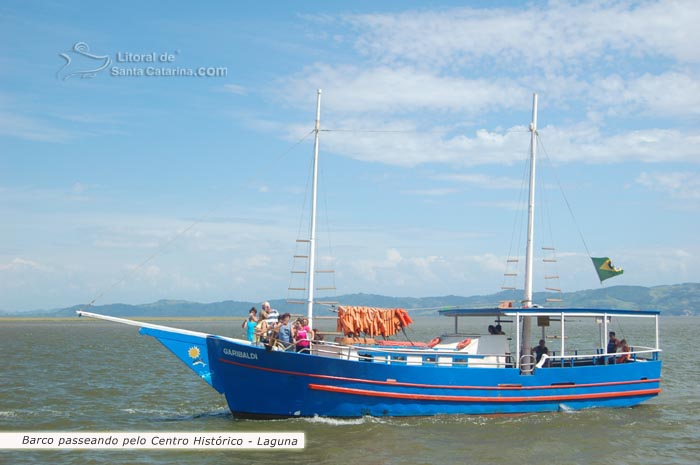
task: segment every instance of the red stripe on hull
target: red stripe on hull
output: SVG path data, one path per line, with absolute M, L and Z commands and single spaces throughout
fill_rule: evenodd
M 626 397 L 644 395 L 657 395 L 661 392 L 660 388 L 641 390 L 585 394 L 558 395 L 552 396 L 520 397 L 495 397 L 473 396 L 455 396 L 420 394 L 389 392 L 375 391 L 360 389 L 314 384 L 309 384 L 309 388 L 313 390 L 323 391 L 343 394 L 400 399 L 435 401 L 466 402 L 520 403 L 525 402 L 544 402 L 599 399 Z

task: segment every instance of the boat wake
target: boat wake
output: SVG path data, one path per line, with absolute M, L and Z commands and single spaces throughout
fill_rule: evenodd
M 576 410 L 570 407 L 565 404 L 559 404 L 559 412 L 568 413 L 572 413 L 576 411 Z
M 381 424 L 388 423 L 387 419 L 375 417 L 365 416 L 357 418 L 335 418 L 315 416 L 311 417 L 296 419 L 295 420 L 313 424 L 317 424 L 333 426 L 348 426 L 368 424 Z
M 135 409 L 131 408 L 123 409 L 121 410 L 129 414 L 137 414 L 141 415 L 152 416 L 152 420 L 157 421 L 168 422 L 189 421 L 204 418 L 229 417 L 232 415 L 227 408 L 223 407 L 212 411 L 199 412 L 163 410 L 159 409 Z

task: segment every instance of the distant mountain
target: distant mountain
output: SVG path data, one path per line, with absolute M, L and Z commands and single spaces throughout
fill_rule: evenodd
M 607 308 L 628 309 L 635 308 L 659 310 L 665 315 L 700 315 L 700 283 L 687 283 L 683 284 L 650 287 L 632 286 L 619 286 L 565 293 L 561 306 L 572 307 Z M 160 300 L 153 303 L 137 305 L 121 304 L 113 304 L 91 307 L 88 311 L 123 317 L 198 317 L 245 316 L 251 307 L 260 308 L 260 302 L 232 301 L 234 300 L 210 303 L 201 303 L 178 300 Z M 340 296 L 337 300 L 346 305 L 370 306 L 388 308 L 398 307 L 413 310 L 414 315 L 434 315 L 437 309 L 456 306 L 471 307 L 497 306 L 500 300 L 519 299 L 523 291 L 505 291 L 491 295 L 466 297 L 453 295 L 445 296 L 415 298 L 407 297 L 394 297 L 371 294 L 351 294 Z M 3 317 L 68 317 L 75 316 L 75 311 L 85 307 L 77 305 L 69 308 L 26 312 L 0 313 Z M 305 313 L 305 306 L 287 304 L 286 299 L 270 300 L 272 306 L 282 312 Z M 544 293 L 535 293 L 533 299 L 536 304 L 544 305 L 545 299 Z
M 685 283 L 684 284 L 657 286 L 652 287 L 630 286 L 617 286 L 592 290 L 587 290 L 564 294 L 564 301 L 567 306 L 576 307 L 588 306 L 593 307 L 629 309 L 638 308 L 659 310 L 665 315 L 700 315 L 700 283 Z
M 558 306 L 569 307 L 608 308 L 615 309 L 643 309 L 658 310 L 667 315 L 700 315 L 700 283 L 686 283 L 684 284 L 649 287 L 635 286 L 616 286 L 591 290 L 585 290 L 562 294 L 563 300 Z M 515 291 L 505 291 L 490 295 L 465 297 L 459 296 L 452 296 L 413 298 L 391 297 L 367 294 L 351 294 L 340 297 L 339 301 L 348 305 L 368 305 L 380 307 L 400 307 L 408 309 L 418 309 L 417 314 L 433 314 L 436 309 L 453 306 L 476 307 L 496 306 L 502 300 L 515 300 L 517 305 L 523 293 L 522 289 Z M 534 303 L 544 306 L 553 306 L 546 303 L 546 296 L 543 291 L 533 294 Z

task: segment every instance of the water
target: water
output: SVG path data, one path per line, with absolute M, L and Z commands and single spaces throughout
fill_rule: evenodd
M 488 463 L 549 464 L 696 464 L 700 453 L 700 367 L 691 348 L 700 330 L 700 318 L 668 317 L 661 320 L 664 371 L 661 396 L 636 408 L 498 417 L 458 416 L 419 418 L 334 420 L 317 418 L 264 421 L 234 419 L 228 411 L 224 398 L 195 376 L 153 338 L 139 336 L 136 328 L 92 320 L 24 322 L 0 320 L 0 352 L 3 364 L 0 373 L 0 431 L 107 431 L 306 432 L 306 447 L 304 451 L 262 450 L 234 451 L 97 451 L 48 451 L 30 450 L 0 451 L 0 464 L 50 463 L 55 464 L 249 464 L 429 464 Z M 176 322 L 171 325 L 202 331 L 241 336 L 239 321 L 214 321 L 206 322 Z M 438 319 L 417 322 L 428 329 L 409 334 L 424 341 L 450 325 Z M 256 392 L 243 393 L 255 398 Z

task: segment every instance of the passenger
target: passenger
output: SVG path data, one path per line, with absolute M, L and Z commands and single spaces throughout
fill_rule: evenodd
M 505 332 L 502 331 L 502 328 L 500 324 L 499 324 L 495 326 L 495 334 L 500 335 L 505 335 Z
M 291 316 L 289 313 L 285 313 L 280 316 L 276 327 L 275 328 L 276 338 L 283 346 L 286 351 L 294 342 L 293 337 L 293 329 L 292 325 L 290 321 Z
M 324 340 L 324 336 L 323 335 L 320 331 L 319 329 L 313 329 L 312 332 L 312 340 L 317 341 L 322 341 Z
M 308 335 L 308 339 L 312 341 L 314 340 L 314 330 L 311 329 L 309 325 L 309 321 L 307 317 L 302 319 L 303 326 L 306 331 Z
M 531 349 L 531 353 L 535 353 L 536 359 L 536 364 L 539 363 L 543 355 L 547 354 L 548 356 L 549 352 L 548 349 L 545 345 L 545 341 L 544 339 L 540 339 L 539 341 L 539 345 Z M 546 365 L 548 365 L 548 361 L 547 359 Z
M 617 347 L 619 346 L 619 342 L 616 337 L 616 333 L 613 331 L 609 331 L 609 340 L 607 346 L 606 353 L 613 354 L 617 352 Z M 614 363 L 616 357 L 612 356 L 613 357 L 608 357 L 608 363 Z
M 308 326 L 304 326 L 303 321 L 300 317 L 295 323 L 295 333 L 294 338 L 296 346 L 296 351 L 302 353 L 310 353 L 310 345 L 309 334 L 307 331 Z
M 493 335 L 496 334 L 496 330 L 494 326 L 493 325 L 489 325 L 488 328 L 489 335 Z
M 275 309 L 271 309 L 269 301 L 265 301 L 262 305 L 262 310 L 268 314 L 267 320 L 269 327 L 273 327 L 277 324 L 279 317 L 279 312 Z
M 261 342 L 266 345 L 269 345 L 270 341 L 270 333 L 271 329 L 267 321 L 268 314 L 263 310 L 262 310 L 256 329 L 257 340 Z
M 256 327 L 258 322 L 257 315 L 257 309 L 254 307 L 252 307 L 249 312 L 249 316 L 242 324 L 242 328 L 247 329 L 247 338 L 249 342 L 254 343 L 256 342 Z
M 622 354 L 618 357 L 616 363 L 623 363 L 631 361 L 631 354 L 628 354 L 631 350 L 627 343 L 626 339 L 622 339 L 619 344 L 621 349 Z
M 609 334 L 609 340 L 607 346 L 607 353 L 616 353 L 617 351 L 617 347 L 619 346 L 619 342 L 616 337 L 616 333 L 614 331 L 610 331 Z

